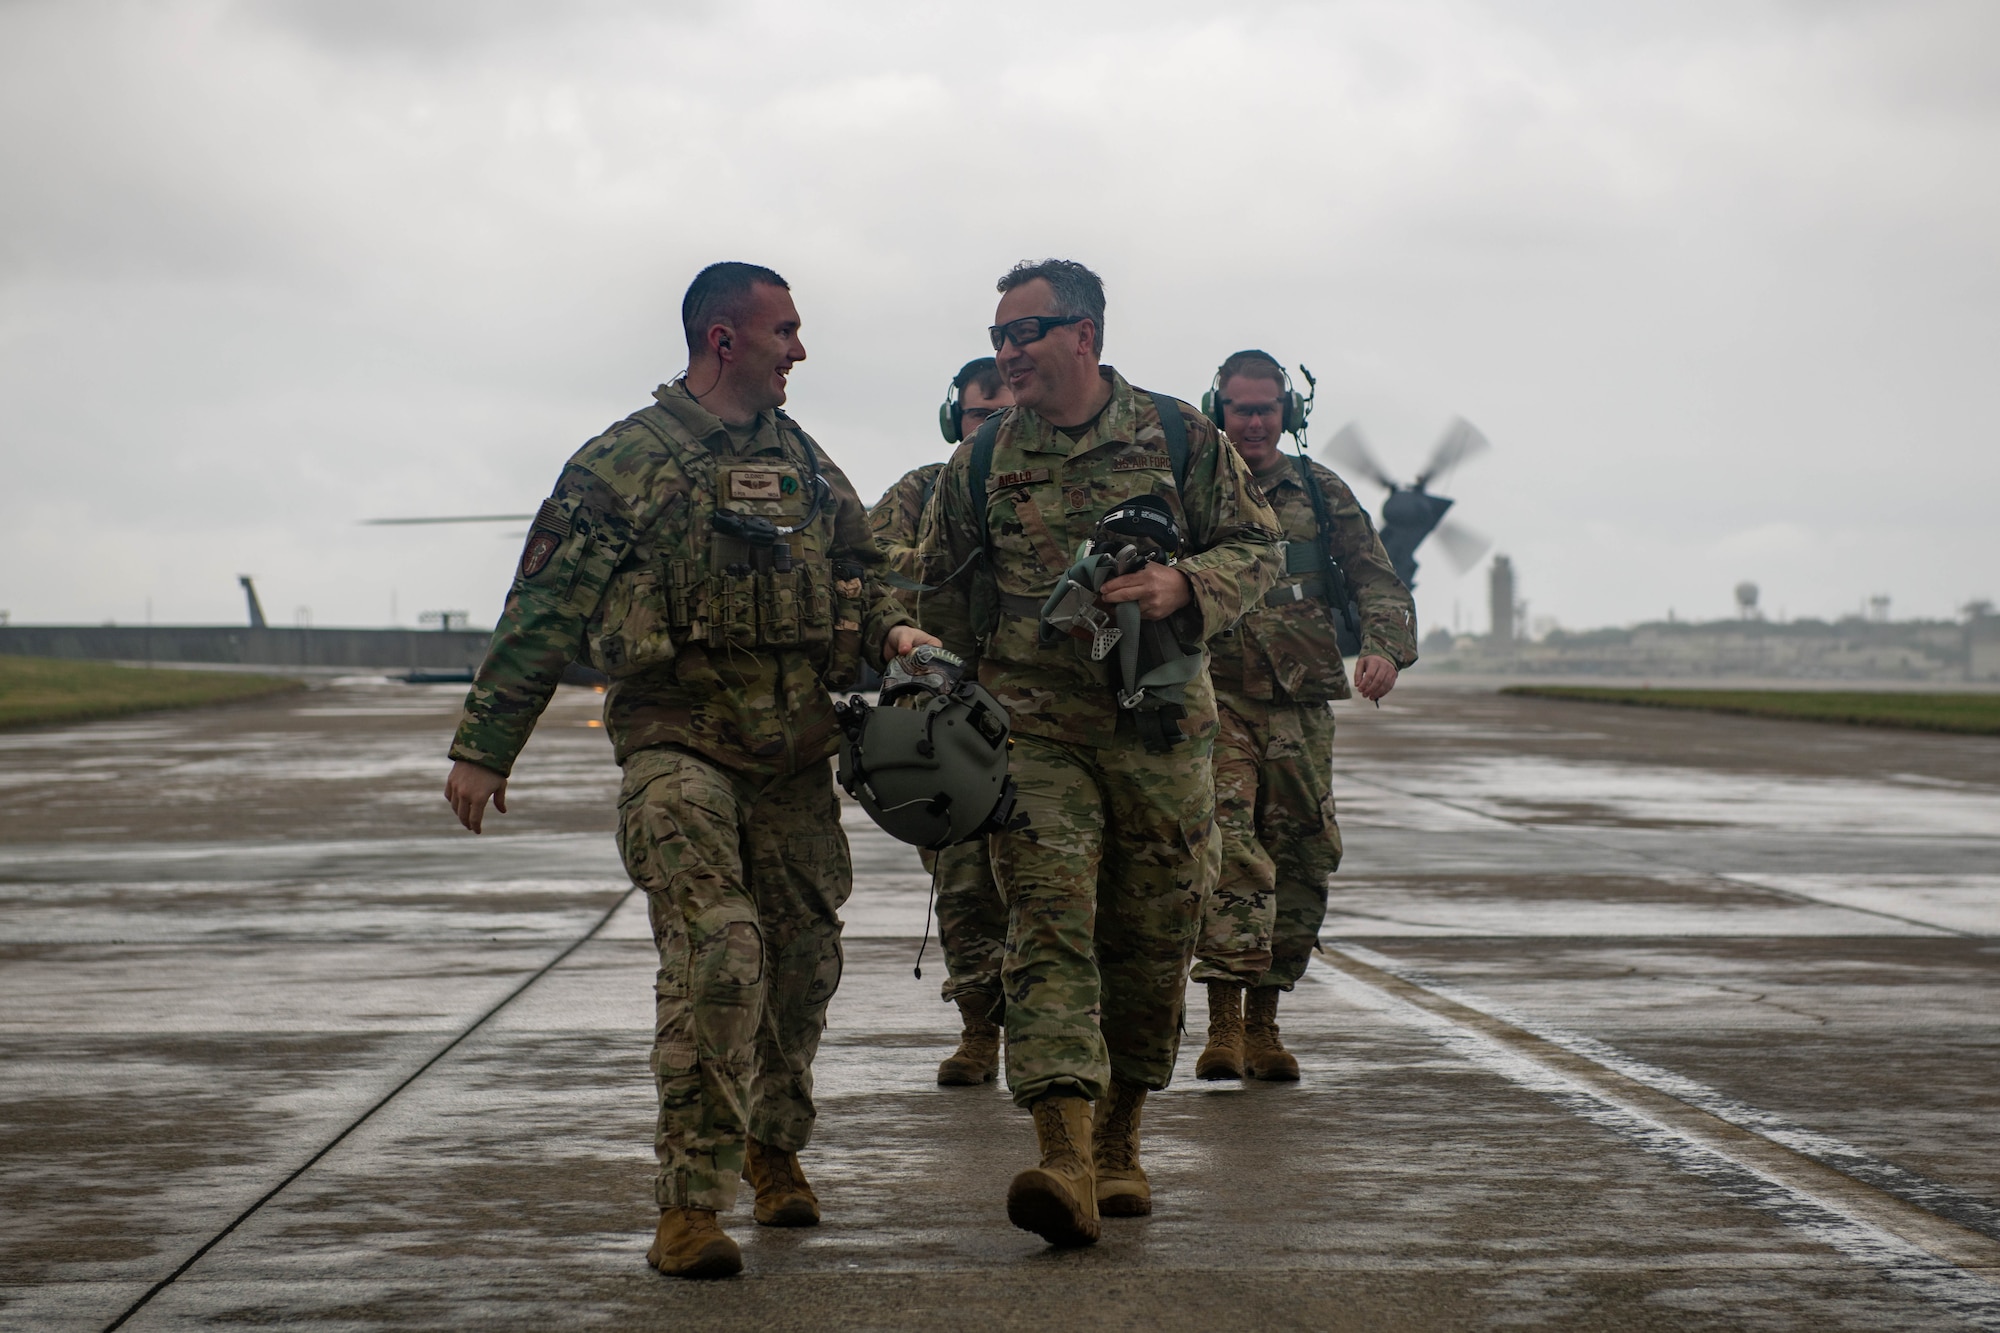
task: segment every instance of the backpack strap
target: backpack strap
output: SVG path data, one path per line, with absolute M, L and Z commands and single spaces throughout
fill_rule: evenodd
M 1146 391 L 1159 416 L 1165 437 L 1172 471 L 1177 491 L 1184 491 L 1189 459 L 1189 441 L 1185 421 L 1181 414 L 1179 400 L 1167 395 Z
M 987 489 L 999 423 L 1005 412 L 995 412 L 988 416 L 981 425 L 972 442 L 968 463 L 968 489 L 971 506 L 978 528 L 981 548 L 985 546 L 989 536 L 987 510 Z
M 1321 587 L 1316 591 L 1327 603 L 1334 618 L 1337 638 L 1351 638 L 1358 647 L 1361 633 L 1358 614 L 1345 573 L 1332 552 L 1333 523 L 1324 495 L 1302 448 L 1294 457 L 1302 485 L 1308 496 L 1315 518 L 1315 553 L 1323 568 Z M 1287 572 L 1292 572 L 1288 549 Z M 1342 652 L 1348 651 L 1346 644 L 1341 643 Z

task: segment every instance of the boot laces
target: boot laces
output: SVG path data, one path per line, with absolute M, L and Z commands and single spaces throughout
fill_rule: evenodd
M 1076 1142 L 1060 1109 L 1059 1099 L 1051 1097 L 1036 1104 L 1039 1117 L 1045 1123 L 1049 1157 L 1056 1157 L 1066 1154 L 1085 1160 L 1089 1159 L 1083 1145 Z
M 764 1153 L 764 1162 L 767 1178 L 773 1191 L 787 1193 L 800 1193 L 800 1182 L 794 1168 L 794 1158 L 792 1153 L 766 1149 Z
M 1093 1136 L 1093 1150 L 1101 1165 L 1112 1168 L 1129 1169 L 1137 1166 L 1136 1139 L 1133 1122 L 1137 1104 L 1113 1093 L 1115 1099 L 1101 1131 Z

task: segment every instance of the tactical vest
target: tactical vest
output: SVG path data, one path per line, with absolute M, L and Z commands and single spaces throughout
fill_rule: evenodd
M 832 557 L 837 501 L 819 466 L 817 447 L 783 412 L 775 414 L 782 455 L 720 456 L 703 447 L 669 411 L 650 405 L 627 419 L 655 437 L 687 483 L 685 498 L 674 495 L 611 580 L 598 622 L 591 626 L 590 649 L 598 667 L 616 679 L 662 663 L 690 644 L 713 650 L 809 649 L 829 688 L 845 688 L 859 659 L 863 586 L 858 562 L 837 569 Z

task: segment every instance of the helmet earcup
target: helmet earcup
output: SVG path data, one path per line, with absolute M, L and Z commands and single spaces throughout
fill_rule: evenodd
M 1007 775 L 1010 728 L 1005 709 L 978 685 L 963 681 L 951 695 L 917 707 L 898 705 L 869 707 L 841 744 L 838 780 L 879 827 L 899 841 L 936 850 L 973 839 L 1005 819 L 1013 785 Z

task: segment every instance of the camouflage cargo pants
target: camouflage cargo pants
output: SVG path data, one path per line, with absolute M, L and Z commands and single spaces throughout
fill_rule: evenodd
M 1010 911 L 1008 946 L 1002 970 L 1008 1089 L 1021 1105 L 1063 1088 L 1093 1099 L 1103 1096 L 1112 1076 L 1151 1089 L 1166 1087 L 1177 1055 L 1186 977 L 1216 856 L 1208 737 L 1193 739 L 1168 756 L 1149 756 L 1132 733 L 1122 729 L 1114 746 L 1094 748 L 1017 735 L 1009 765 L 1028 824 L 992 838 L 993 871 Z
M 1222 871 L 1205 910 L 1194 981 L 1235 980 L 1251 986 L 1278 986 L 1289 990 L 1306 969 L 1326 913 L 1329 880 L 1340 864 L 1342 848 L 1330 782 L 1335 719 L 1326 704 L 1276 704 L 1222 694 L 1218 699 L 1220 722 L 1215 752 L 1216 818 L 1222 850 Z
M 947 977 L 940 991 L 945 1002 L 954 1003 L 963 994 L 987 994 L 997 1003 L 1001 990 L 1000 973 L 1005 950 L 1007 913 L 992 873 L 987 840 L 983 838 L 936 852 L 923 851 L 922 860 L 937 882 L 935 911 L 939 941 L 947 964 Z
M 793 1152 L 807 1146 L 814 1118 L 811 1067 L 842 965 L 839 910 L 851 890 L 851 866 L 828 767 L 818 763 L 789 778 L 765 779 L 736 774 L 686 752 L 649 748 L 627 758 L 620 804 L 620 849 L 630 876 L 646 893 L 659 960 L 652 1064 L 658 1095 L 656 1196 L 659 1205 L 727 1209 L 734 1202 L 747 1134 Z

